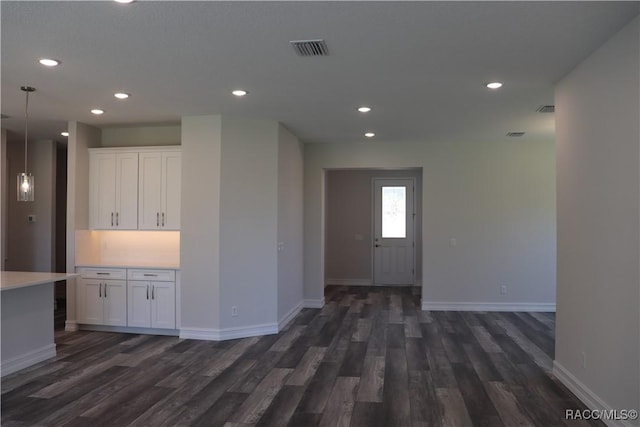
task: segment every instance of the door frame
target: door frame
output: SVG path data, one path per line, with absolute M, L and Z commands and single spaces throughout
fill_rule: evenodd
M 371 178 L 371 243 L 370 247 L 371 251 L 371 282 L 372 286 L 406 286 L 408 285 L 380 285 L 376 284 L 375 267 L 376 263 L 375 248 L 375 228 L 376 230 L 375 218 L 376 202 L 375 204 L 376 180 L 383 180 L 387 181 L 400 180 L 404 181 L 408 180 L 412 182 L 412 191 L 411 195 L 412 199 L 412 205 L 413 211 L 410 216 L 412 223 L 412 256 L 413 260 L 412 277 L 411 283 L 408 286 L 416 286 L 416 272 L 417 268 L 416 245 L 417 230 L 416 223 L 416 197 L 415 193 L 416 185 L 416 178 L 412 176 L 408 176 L 378 177 L 375 176 Z

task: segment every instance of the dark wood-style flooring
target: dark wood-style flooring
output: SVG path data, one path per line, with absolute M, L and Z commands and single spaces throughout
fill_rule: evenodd
M 328 286 L 324 309 L 304 309 L 280 334 L 218 342 L 187 340 L 170 337 L 94 332 L 57 332 L 58 358 L 2 378 L 2 426 L 254 426 L 389 426 L 550 426 L 603 425 L 564 420 L 566 409 L 585 408 L 566 388 L 549 375 L 554 352 L 555 315 L 546 313 L 420 312 L 420 298 L 414 288 Z

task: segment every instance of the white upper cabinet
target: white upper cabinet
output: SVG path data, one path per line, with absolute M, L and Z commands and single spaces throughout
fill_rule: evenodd
M 180 147 L 132 147 L 130 148 L 100 148 L 90 149 L 90 190 L 89 205 L 91 229 L 152 230 L 180 230 L 181 154 Z
M 129 151 L 115 152 L 104 152 L 90 151 L 90 190 L 89 194 L 90 216 L 90 228 L 97 229 L 118 229 L 129 230 L 138 228 L 138 153 Z
M 138 202 L 138 229 L 151 229 L 180 230 L 180 197 L 181 175 L 181 153 L 178 149 L 169 151 L 147 152 L 139 152 L 139 188 L 140 192 Z

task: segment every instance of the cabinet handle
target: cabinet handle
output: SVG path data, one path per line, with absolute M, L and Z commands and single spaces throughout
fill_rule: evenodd
M 104 297 L 107 298 L 107 285 L 105 282 L 104 287 Z
M 155 299 L 155 287 L 156 286 L 152 285 L 152 300 Z
M 149 285 L 147 285 L 146 288 L 146 299 L 149 300 Z
M 157 274 L 144 273 L 143 276 L 148 277 L 157 277 Z
M 157 227 L 161 226 L 160 225 L 159 212 L 157 212 Z
M 99 298 L 102 298 L 102 285 L 100 282 L 99 287 Z
M 114 224 L 114 214 L 115 213 L 111 212 L 111 225 L 113 228 Z
M 164 228 L 165 224 L 165 214 L 163 211 L 162 216 L 162 225 Z
M 119 212 L 116 212 L 116 226 L 119 226 Z
M 110 275 L 110 273 L 108 272 L 96 272 L 97 275 Z

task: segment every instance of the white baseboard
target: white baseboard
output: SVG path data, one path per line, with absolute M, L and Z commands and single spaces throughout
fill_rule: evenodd
M 320 299 L 304 299 L 303 302 L 303 308 L 323 308 L 325 304 L 325 300 L 324 297 Z
M 372 286 L 372 282 L 371 279 L 325 279 L 325 286 L 329 285 L 352 286 Z
M 278 331 L 282 330 L 289 322 L 299 314 L 303 307 L 303 303 L 304 302 L 300 301 L 287 313 L 283 317 L 283 318 L 279 320 L 278 325 Z
M 181 328 L 180 330 L 179 337 L 183 339 L 190 339 L 216 341 L 250 337 L 274 334 L 278 333 L 278 323 L 268 323 L 270 324 L 254 325 L 250 326 L 220 329 L 196 328 Z
M 149 328 L 139 327 L 113 326 L 105 325 L 78 325 L 78 330 L 85 330 L 105 332 L 127 333 L 140 334 L 153 335 L 174 336 L 178 336 L 178 329 L 172 329 Z
M 10 359 L 0 362 L 0 376 L 4 376 L 15 372 L 56 356 L 56 345 L 52 343 Z
M 521 312 L 556 312 L 556 303 L 495 303 L 473 302 L 435 302 L 422 300 L 422 311 L 498 311 Z
M 78 331 L 78 325 L 76 321 L 74 320 L 66 320 L 65 323 L 65 331 L 73 332 Z
M 607 411 L 611 411 L 614 409 L 609 405 L 585 385 L 561 364 L 554 360 L 553 365 L 552 374 L 585 404 L 590 410 Z M 632 427 L 631 420 L 615 420 L 601 419 L 608 427 Z M 569 409 L 579 409 L 577 408 L 566 408 Z

